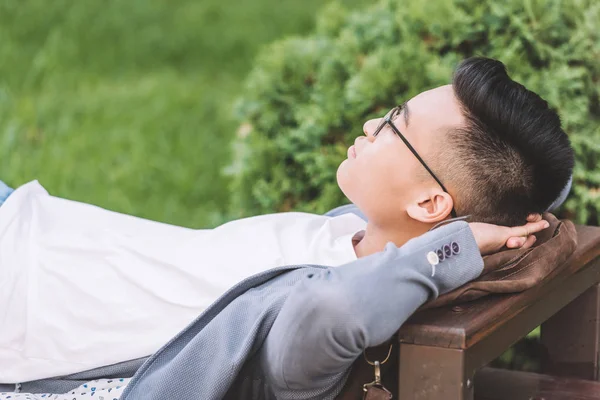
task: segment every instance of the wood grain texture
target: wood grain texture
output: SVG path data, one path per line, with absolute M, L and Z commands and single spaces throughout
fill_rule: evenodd
M 600 399 L 600 383 L 598 382 L 570 378 L 556 377 L 541 374 L 488 368 L 483 368 L 475 377 L 475 400 L 596 400 Z
M 547 350 L 542 365 L 542 372 L 551 375 L 571 377 L 600 381 L 600 284 L 596 284 L 544 323 L 541 328 L 541 342 Z

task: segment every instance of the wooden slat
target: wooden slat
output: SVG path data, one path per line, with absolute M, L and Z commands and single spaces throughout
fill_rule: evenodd
M 600 400 L 600 383 L 598 382 L 562 377 L 560 378 L 539 374 L 490 368 L 484 368 L 475 375 L 475 400 L 593 400 Z
M 465 364 L 465 354 L 464 350 L 408 344 L 401 344 L 399 361 L 398 382 L 399 400 L 473 400 L 473 372 Z
M 545 374 L 570 377 L 600 381 L 600 284 L 596 284 L 544 323 L 541 328 L 541 342 L 546 350 L 546 355 L 543 359 L 542 370 Z

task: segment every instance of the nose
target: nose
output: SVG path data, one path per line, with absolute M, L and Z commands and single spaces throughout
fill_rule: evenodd
M 375 131 L 378 125 L 379 125 L 380 119 L 371 119 L 364 123 L 363 127 L 363 131 L 369 140 L 374 140 L 373 134 Z

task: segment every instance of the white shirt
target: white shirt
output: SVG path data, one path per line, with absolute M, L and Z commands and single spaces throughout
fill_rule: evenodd
M 334 217 L 295 212 L 264 215 L 233 221 L 213 229 L 194 230 L 151 221 L 52 196 L 35 180 L 17 189 L 0 208 L 0 383 L 16 383 L 74 373 L 152 354 L 192 321 L 230 287 L 247 277 L 278 266 L 296 264 L 315 264 L 337 266 L 356 260 L 351 238 L 367 225 L 362 219 L 352 213 Z

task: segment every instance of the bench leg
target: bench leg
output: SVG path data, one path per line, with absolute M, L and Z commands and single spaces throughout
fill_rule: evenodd
M 472 374 L 467 373 L 465 367 L 465 355 L 462 350 L 439 347 L 424 346 L 400 343 L 399 358 L 399 400 L 473 400 L 473 379 Z
M 543 373 L 560 376 L 565 376 L 600 381 L 599 367 L 600 347 L 600 284 L 596 284 L 589 289 L 544 323 L 541 328 L 541 342 L 546 348 L 548 353 L 542 363 Z

